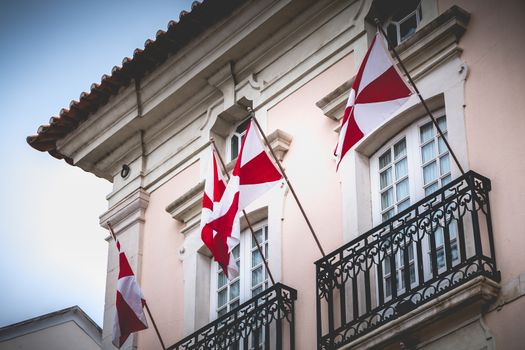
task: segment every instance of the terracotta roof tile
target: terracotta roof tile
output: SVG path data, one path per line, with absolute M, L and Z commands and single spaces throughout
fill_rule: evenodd
M 82 92 L 78 101 L 72 100 L 67 108 L 62 108 L 58 116 L 51 117 L 48 124 L 39 126 L 36 135 L 28 136 L 27 143 L 32 147 L 40 151 L 46 151 L 55 158 L 64 159 L 71 165 L 72 160 L 61 154 L 56 149 L 56 141 L 64 137 L 90 116 L 94 112 L 107 103 L 112 96 L 116 95 L 121 88 L 128 86 L 135 77 L 139 77 L 151 71 L 163 63 L 170 54 L 174 54 L 194 38 L 212 25 L 228 15 L 246 0 L 203 0 L 202 2 L 194 1 L 191 6 L 191 12 L 181 11 L 178 22 L 173 20 L 168 23 L 167 30 L 158 30 L 155 39 L 147 39 L 144 44 L 144 49 L 136 48 L 131 58 L 125 57 L 122 61 L 122 65 L 113 67 L 110 75 L 103 74 L 99 83 L 93 83 L 88 92 Z

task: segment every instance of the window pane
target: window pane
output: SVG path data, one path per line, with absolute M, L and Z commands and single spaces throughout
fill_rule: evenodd
M 441 247 L 444 243 L 444 235 L 443 237 L 444 232 L 442 228 L 438 228 L 435 232 L 435 241 L 436 247 Z
M 394 145 L 394 159 L 396 160 L 406 155 L 406 142 L 404 138 L 403 140 Z
M 391 277 L 387 277 L 386 279 L 385 277 L 385 292 L 387 297 L 391 296 Z
M 454 221 L 448 225 L 449 232 L 451 240 L 451 241 L 457 237 L 458 228 L 457 223 L 458 222 Z
M 255 236 L 257 239 L 260 245 L 263 241 L 263 233 L 262 229 L 258 229 L 260 230 L 255 231 Z M 252 236 L 252 248 L 254 248 L 258 245 L 256 245 L 256 241 L 255 241 Z
M 445 266 L 445 259 L 444 252 L 443 248 L 441 248 L 437 250 L 437 266 L 439 270 Z
M 411 244 L 408 250 L 408 253 L 409 261 L 412 261 L 414 258 L 413 244 Z
M 431 185 L 425 188 L 425 196 L 427 196 L 431 194 L 436 191 L 439 187 L 437 182 L 436 182 Z
M 455 243 L 450 246 L 452 246 L 451 253 L 452 259 L 453 261 L 457 261 L 459 259 L 458 248 L 458 247 L 456 243 Z
M 252 251 L 252 267 L 256 266 L 261 263 L 262 263 L 262 259 L 260 254 L 258 250 L 257 249 Z
M 219 310 L 218 310 L 217 314 L 218 312 L 218 317 L 220 317 L 227 313 L 227 308 L 225 307 L 223 308 Z
M 415 283 L 415 267 L 413 263 L 411 264 L 410 265 L 410 280 L 411 284 L 414 283 Z
M 230 304 L 230 310 L 231 310 L 239 306 L 240 302 L 238 300 Z
M 387 150 L 379 159 L 379 168 L 381 169 L 385 167 L 387 165 L 391 163 L 391 154 L 390 150 Z
M 423 167 L 424 183 L 426 185 L 437 179 L 437 166 L 435 161 Z
M 262 285 L 260 286 L 259 286 L 253 289 L 252 292 L 252 296 L 253 296 L 257 295 L 263 291 L 263 289 Z
M 408 173 L 408 165 L 407 160 L 406 158 L 396 163 L 395 166 L 396 180 L 398 180 L 407 175 Z
M 230 300 L 232 300 L 238 297 L 239 296 L 240 288 L 240 283 L 238 279 L 237 281 L 232 284 L 231 283 L 230 290 Z
M 223 289 L 225 290 L 221 290 L 218 294 L 218 306 L 221 307 L 227 303 L 227 289 Z
M 218 273 L 218 289 L 226 285 L 227 281 L 227 277 L 225 275 L 222 270 Z M 220 267 L 219 268 L 220 270 Z
M 416 31 L 417 23 L 416 14 L 414 13 L 413 15 L 409 17 L 404 21 L 400 24 L 400 31 L 401 41 L 405 40 L 406 39 L 410 36 Z
M 438 148 L 439 154 L 442 154 L 448 151 L 444 141 L 442 137 L 439 137 L 438 140 Z M 445 131 L 445 137 L 448 137 L 448 135 Z
M 239 150 L 239 141 L 238 136 L 234 135 L 233 135 L 231 139 L 231 152 L 230 156 L 232 160 L 236 158 L 237 158 Z
M 422 144 L 431 139 L 434 135 L 432 122 L 431 122 L 424 125 L 420 128 L 420 139 Z
M 263 267 L 261 266 L 252 271 L 252 286 L 255 286 L 263 282 Z
M 451 180 L 451 175 L 447 175 L 449 176 L 443 177 L 441 183 L 442 181 L 442 186 L 444 186 L 448 184 Z
M 421 151 L 422 153 L 422 163 L 424 164 L 431 160 L 435 158 L 434 142 L 431 142 L 422 147 Z
M 445 116 L 444 116 L 437 119 L 437 122 L 442 132 L 445 133 L 447 131 L 446 118 Z
M 389 207 L 393 204 L 393 189 L 391 188 L 381 194 L 381 206 L 382 210 L 383 210 Z
M 398 43 L 397 38 L 397 25 L 393 23 L 391 23 L 387 28 L 387 35 L 389 39 L 390 42 L 394 44 L 393 45 L 397 46 Z
M 449 156 L 447 153 L 446 155 L 441 157 L 440 160 L 440 174 L 443 175 L 450 172 L 450 161 Z
M 390 257 L 386 256 L 388 257 L 385 257 L 384 264 L 383 273 L 385 276 L 390 274 L 391 271 L 390 266 Z
M 382 221 L 385 221 L 393 217 L 394 215 L 394 209 L 390 209 L 390 210 L 386 212 L 383 214 L 382 215 Z
M 380 173 L 380 189 L 383 189 L 388 186 L 392 183 L 392 170 L 391 168 L 387 168 L 386 170 Z
M 402 202 L 398 204 L 398 212 L 400 212 L 409 207 L 410 205 L 410 201 L 411 200 L 407 199 Z
M 250 119 L 248 119 L 245 121 L 236 128 L 236 133 L 241 134 L 243 134 L 247 129 Z
M 232 252 L 234 258 L 237 259 L 239 258 L 239 254 L 240 248 L 238 244 L 236 247 L 235 246 Z
M 396 200 L 399 201 L 407 197 L 408 197 L 409 193 L 408 179 L 404 179 L 403 181 L 399 182 L 396 186 Z

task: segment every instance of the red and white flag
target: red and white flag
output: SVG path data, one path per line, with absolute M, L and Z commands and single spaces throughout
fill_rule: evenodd
M 202 203 L 201 222 L 200 226 L 201 232 L 201 238 L 204 243 L 215 257 L 214 238 L 217 234 L 209 224 L 213 219 L 213 211 L 220 201 L 225 190 L 226 184 L 218 165 L 215 152 L 212 149 L 212 154 L 205 183 L 203 199 Z
M 235 278 L 239 273 L 237 266 L 231 254 L 232 250 L 240 242 L 240 231 L 239 214 L 251 203 L 276 185 L 283 178 L 273 163 L 266 152 L 256 128 L 251 121 L 245 135 L 238 158 L 227 186 L 221 200 L 213 214 L 214 220 L 209 224 L 217 233 L 214 239 L 214 257 L 221 265 L 229 280 Z
M 116 240 L 117 248 L 119 252 L 119 272 L 117 284 L 116 301 L 116 311 L 113 326 L 113 338 L 112 342 L 118 349 L 122 346 L 131 333 L 139 331 L 148 328 L 146 317 L 143 308 L 146 302 L 138 285 L 136 279 L 125 254 L 120 248 L 120 242 Z
M 408 100 L 412 91 L 401 76 L 392 60 L 383 36 L 378 32 L 374 38 L 362 62 L 350 91 L 341 126 L 339 140 L 334 153 L 337 159 L 337 168 L 349 149 L 368 133 L 373 130 L 388 118 Z

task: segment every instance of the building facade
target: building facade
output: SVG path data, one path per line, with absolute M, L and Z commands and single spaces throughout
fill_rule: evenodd
M 525 171 L 525 143 L 521 135 L 525 130 L 523 84 L 525 74 L 521 24 L 525 18 L 525 3 L 518 1 L 422 0 L 418 1 L 354 0 L 207 1 L 195 4 L 150 41 L 107 75 L 28 139 L 29 145 L 114 183 L 106 212 L 99 217 L 102 227 L 111 222 L 129 258 L 165 343 L 172 349 L 232 348 L 359 349 L 520 349 L 524 347 L 525 275 L 524 234 L 525 216 L 520 208 L 525 192 L 521 176 Z M 252 107 L 284 167 L 327 254 L 322 257 L 285 181 L 246 209 L 277 284 L 272 287 L 244 219 L 240 245 L 233 251 L 242 272 L 237 280 L 227 281 L 200 240 L 199 217 L 212 137 L 231 170 L 246 126 L 247 107 Z M 375 18 L 380 20 L 444 133 L 464 171 L 458 167 L 419 100 L 415 95 L 389 120 L 364 137 L 347 155 L 337 174 L 332 154 L 351 83 L 376 31 Z M 106 295 L 102 347 L 110 350 L 118 268 L 116 247 L 109 241 Z M 152 328 L 129 337 L 126 348 L 152 349 L 161 347 Z
M 5 350 L 30 350 L 34 349 L 49 350 L 68 350 L 73 348 L 81 350 L 96 350 L 101 348 L 101 344 L 102 330 L 92 319 L 87 316 L 81 308 L 77 306 L 67 308 L 0 328 L 0 349 Z

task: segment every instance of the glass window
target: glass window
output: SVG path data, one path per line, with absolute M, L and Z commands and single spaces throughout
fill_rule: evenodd
M 269 286 L 268 274 L 265 268 L 263 259 L 258 251 L 256 243 L 249 230 L 246 230 L 241 233 L 241 241 L 232 252 L 240 272 L 239 276 L 233 280 L 229 281 L 220 267 L 216 262 L 212 262 L 216 277 L 215 289 L 213 292 L 216 296 L 216 304 L 215 311 L 217 317 L 220 317 L 238 306 L 243 302 L 260 293 Z M 255 234 L 267 261 L 268 256 L 268 225 L 264 223 L 254 226 Z
M 419 128 L 421 156 L 421 161 L 423 173 L 423 182 L 425 195 L 429 195 L 442 186 L 450 182 L 451 177 L 450 156 L 443 140 L 432 122 L 428 122 Z M 445 137 L 447 137 L 446 117 L 442 116 L 436 120 Z
M 385 23 L 385 29 L 387 33 L 389 41 L 396 46 L 411 37 L 416 31 L 422 19 L 422 13 L 420 0 L 405 0 L 396 3 L 395 9 L 391 15 Z
M 452 180 L 451 169 L 451 156 L 444 142 L 444 138 L 440 136 L 435 125 L 429 120 L 425 122 L 418 121 L 409 126 L 379 150 L 370 160 L 370 169 L 372 189 L 372 207 L 374 215 L 374 225 L 390 220 L 397 214 L 408 208 L 417 201 L 435 192 Z M 421 246 L 422 250 L 423 264 L 422 269 L 425 279 L 432 270 L 432 266 L 437 266 L 438 274 L 447 268 L 447 255 L 451 258 L 449 262 L 453 265 L 459 263 L 458 234 L 457 222 L 453 220 L 445 225 L 444 220 L 432 224 L 433 234 L 425 235 Z M 406 291 L 405 279 L 409 279 L 414 284 L 419 277 L 417 262 L 417 244 L 405 242 L 398 242 L 397 252 L 394 254 L 387 249 L 382 263 L 382 271 L 378 278 L 382 278 L 384 298 L 391 298 L 395 287 L 398 295 Z M 448 135 L 446 116 L 442 115 L 436 120 L 446 139 Z M 431 239 L 435 240 L 436 257 L 432 257 L 430 251 Z M 396 219 L 391 227 L 395 230 L 398 223 Z
M 230 139 L 230 160 L 236 159 L 240 151 L 240 148 L 250 120 L 248 119 L 237 126 L 233 132 Z
M 403 138 L 382 154 L 379 158 L 379 171 L 381 208 L 383 221 L 387 220 L 400 210 L 400 206 L 405 208 L 410 204 L 408 166 L 406 140 Z

